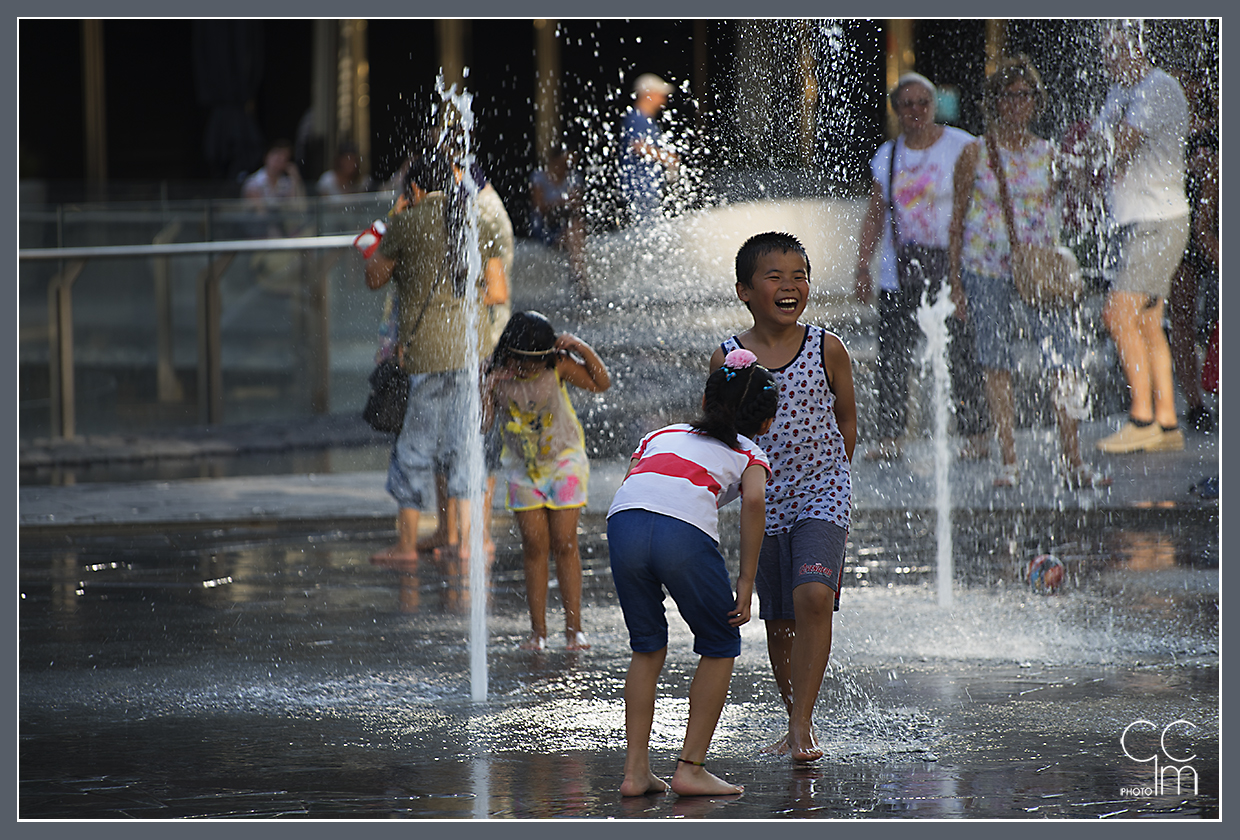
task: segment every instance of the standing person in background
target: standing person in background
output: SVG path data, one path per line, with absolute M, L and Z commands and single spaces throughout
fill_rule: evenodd
M 1118 229 L 1119 251 L 1112 284 L 1104 305 L 1103 318 L 1114 339 L 1130 394 L 1129 418 L 1120 430 L 1098 441 L 1097 448 L 1110 454 L 1147 450 L 1182 450 L 1185 441 L 1176 416 L 1172 356 L 1163 325 L 1165 306 L 1173 276 L 1183 256 L 1190 232 L 1190 209 L 1185 190 L 1185 142 L 1189 124 L 1188 104 L 1179 83 L 1165 71 L 1155 68 L 1143 51 L 1137 22 L 1117 21 L 1102 25 L 1103 62 L 1112 85 L 1091 132 L 1091 146 L 1105 158 L 1110 175 L 1109 204 L 1112 224 Z
M 418 560 L 417 535 L 421 512 L 433 505 L 435 472 L 446 474 L 448 496 L 456 500 L 462 522 L 469 523 L 469 477 L 463 446 L 476 421 L 467 415 L 467 389 L 475 387 L 472 350 L 486 345 L 485 326 L 479 319 L 477 337 L 472 341 L 467 329 L 470 307 L 481 307 L 485 284 L 483 273 L 470 277 L 471 262 L 459 225 L 465 217 L 467 197 L 457 187 L 449 157 L 432 148 L 412 160 L 407 176 L 412 203 L 388 219 L 387 230 L 377 249 L 365 262 L 366 286 L 375 291 L 390 282 L 397 283 L 399 304 L 396 358 L 411 383 L 403 426 L 391 453 L 386 488 L 398 504 L 397 543 L 373 555 L 372 562 L 408 564 Z M 462 533 L 462 542 L 467 544 L 468 534 Z
M 622 120 L 620 144 L 620 173 L 622 193 L 632 221 L 640 224 L 662 216 L 663 183 L 668 179 L 676 176 L 680 162 L 678 155 L 664 144 L 663 134 L 656 121 L 674 87 L 656 75 L 647 72 L 637 77 L 633 89 L 635 101 L 626 111 Z
M 580 299 L 587 300 L 592 297 L 587 276 L 584 256 L 586 229 L 583 201 L 583 185 L 581 176 L 575 167 L 575 154 L 567 148 L 560 148 L 551 156 L 546 168 L 537 170 L 531 177 L 531 225 L 533 236 L 546 244 L 564 251 L 569 259 L 570 278 Z
M 948 229 L 951 216 L 954 166 L 962 150 L 976 139 L 963 130 L 935 123 L 936 93 L 933 82 L 914 72 L 901 76 L 889 98 L 902 126 L 900 136 L 881 145 L 871 162 L 872 179 L 870 199 L 861 229 L 855 287 L 858 301 L 867 303 L 874 288 L 870 270 L 873 254 L 881 241 L 878 301 L 878 349 L 876 367 L 875 445 L 866 452 L 866 460 L 892 460 L 901 456 L 898 440 L 905 430 L 908 398 L 907 377 L 915 345 L 921 333 L 915 317 L 924 293 L 932 302 L 948 272 Z M 976 459 L 988 457 L 988 424 L 982 392 L 983 375 L 973 352 L 973 323 L 952 317 L 948 322 L 951 383 L 958 431 L 967 439 L 961 457 Z M 901 265 L 900 253 L 909 246 L 918 246 L 920 268 Z M 899 243 L 892 242 L 893 228 L 898 232 Z
M 583 650 L 589 647 L 581 622 L 582 574 L 577 526 L 588 495 L 589 461 L 585 450 L 584 433 L 567 392 L 567 383 L 597 394 L 611 387 L 608 370 L 590 345 L 570 333 L 557 334 L 548 320 L 538 312 L 516 312 L 506 326 L 485 369 L 483 384 L 483 426 L 488 429 L 495 423 L 503 437 L 503 462 L 507 472 L 508 508 L 514 512 L 521 535 L 526 590 L 532 630 L 522 649 L 542 651 L 547 645 L 546 607 L 549 578 L 549 554 L 554 556 L 564 613 L 567 650 Z
M 1013 378 L 1018 362 L 1014 347 L 1024 337 L 1039 349 L 1042 368 L 1053 373 L 1051 400 L 1063 450 L 1059 469 L 1068 488 L 1108 487 L 1112 480 L 1084 463 L 1080 452 L 1077 422 L 1087 416 L 1086 394 L 1081 373 L 1081 348 L 1071 304 L 1058 309 L 1030 306 L 1017 292 L 1012 271 L 1012 250 L 1007 214 L 1019 243 L 1048 247 L 1058 245 L 1062 213 L 1061 192 L 1064 173 L 1057 146 L 1032 133 L 1030 125 L 1049 99 L 1038 72 L 1022 55 L 1003 61 L 984 83 L 982 105 L 986 120 L 985 138 L 968 146 L 959 157 L 954 177 L 955 193 L 950 230 L 950 254 L 953 298 L 958 316 L 986 325 L 975 333 L 976 353 L 985 371 L 986 394 L 1000 440 L 1002 465 L 995 487 L 1017 487 L 1021 473 L 1015 448 Z
M 470 171 L 477 189 L 478 232 L 479 248 L 482 256 L 485 286 L 482 309 L 479 314 L 482 324 L 482 342 L 479 348 L 480 357 L 486 358 L 493 350 L 511 315 L 509 280 L 513 268 L 515 248 L 514 230 L 501 198 L 476 161 Z M 446 475 L 441 471 L 436 473 L 437 529 L 417 544 L 420 551 L 446 548 L 460 559 L 469 559 L 469 547 L 460 535 L 469 531 L 457 504 L 447 492 Z M 492 508 L 495 486 L 494 472 L 500 467 L 501 442 L 498 433 L 488 432 L 484 441 L 485 466 L 487 473 L 482 521 L 484 551 L 490 556 L 495 551 L 491 534 Z M 462 170 L 455 165 L 453 169 L 457 191 L 467 191 Z

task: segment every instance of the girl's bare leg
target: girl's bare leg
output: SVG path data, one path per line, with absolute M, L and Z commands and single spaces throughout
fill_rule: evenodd
M 653 722 L 657 681 L 666 657 L 666 646 L 658 651 L 648 653 L 633 652 L 624 687 L 626 735 L 626 753 L 624 777 L 620 789 L 622 796 L 636 796 L 665 791 L 669 785 L 651 772 L 649 756 L 649 738 Z
M 515 515 L 521 535 L 527 599 L 531 622 L 531 638 L 521 647 L 529 649 L 540 649 L 544 646 L 547 635 L 546 620 L 546 609 L 549 574 L 548 556 L 550 549 L 550 541 L 547 509 L 540 508 L 535 510 L 516 511 Z
M 690 711 L 682 750 L 671 783 L 672 790 L 681 795 L 724 795 L 741 793 L 744 787 L 728 783 L 706 770 L 703 763 L 726 699 L 735 658 L 720 658 L 702 656 L 690 687 Z
M 557 579 L 564 610 L 567 645 L 568 650 L 586 649 L 590 646 L 579 635 L 582 630 L 581 619 L 582 573 L 577 530 L 580 513 L 580 508 L 547 511 L 550 534 L 551 551 L 555 559 Z

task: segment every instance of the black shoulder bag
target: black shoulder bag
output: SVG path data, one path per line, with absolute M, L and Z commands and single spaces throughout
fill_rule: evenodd
M 935 294 L 943 277 L 947 275 L 949 268 L 949 259 L 947 249 L 928 246 L 912 242 L 901 242 L 899 237 L 896 206 L 893 187 L 896 153 L 899 137 L 892 144 L 889 168 L 888 197 L 888 210 L 894 248 L 897 262 L 897 273 L 901 290 L 915 295 L 919 298 L 928 287 L 931 295 Z

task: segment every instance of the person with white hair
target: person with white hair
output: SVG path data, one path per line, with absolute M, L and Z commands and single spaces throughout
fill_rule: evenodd
M 680 158 L 665 142 L 656 120 L 674 87 L 653 73 L 643 73 L 636 78 L 633 89 L 635 100 L 623 116 L 621 128 L 620 167 L 621 191 L 632 220 L 640 223 L 662 215 L 663 182 L 677 173 Z
M 874 253 L 879 252 L 877 354 L 875 373 L 876 407 L 873 445 L 866 453 L 867 460 L 894 460 L 902 457 L 898 441 L 905 429 L 909 391 L 906 382 L 913 352 L 921 333 L 915 315 L 926 293 L 932 302 L 948 272 L 949 225 L 952 211 L 954 166 L 960 154 L 975 138 L 965 130 L 936 123 L 936 87 L 926 76 L 911 72 L 901 75 L 889 97 L 900 124 L 900 135 L 880 145 L 871 162 L 871 196 L 861 228 L 854 289 L 858 300 L 866 304 L 875 290 L 870 271 Z M 983 395 L 983 375 L 972 350 L 974 325 L 952 317 L 947 321 L 952 338 L 949 344 L 952 393 L 958 431 L 966 440 L 961 457 L 980 459 L 989 456 L 988 418 Z

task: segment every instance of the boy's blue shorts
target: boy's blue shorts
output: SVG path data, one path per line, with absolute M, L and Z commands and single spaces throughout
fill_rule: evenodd
M 695 637 L 693 649 L 697 655 L 732 659 L 740 654 L 740 628 L 730 625 L 728 613 L 734 610 L 736 601 L 724 560 L 715 542 L 702 530 L 679 519 L 635 508 L 616 512 L 608 520 L 607 531 L 612 575 L 629 633 L 632 651 L 646 653 L 658 651 L 668 644 L 668 625 L 663 604 L 665 587 Z
M 834 610 L 839 611 L 841 581 L 847 531 L 836 524 L 822 520 L 807 519 L 796 522 L 789 531 L 764 537 L 759 557 L 755 586 L 760 605 L 759 618 L 763 620 L 795 620 L 793 605 L 793 590 L 804 583 L 820 582 L 835 591 Z

